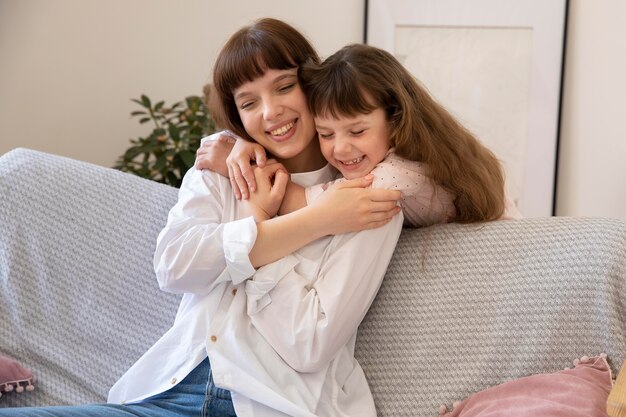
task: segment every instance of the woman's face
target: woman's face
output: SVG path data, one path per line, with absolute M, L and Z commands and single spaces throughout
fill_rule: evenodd
M 368 174 L 374 167 L 384 159 L 390 147 L 389 126 L 385 112 L 382 108 L 377 108 L 370 113 L 358 115 L 354 117 L 316 117 L 315 122 L 323 155 L 329 163 L 338 169 L 346 179 L 358 178 Z
M 305 96 L 298 83 L 297 76 L 297 69 L 277 70 L 269 69 L 260 77 L 254 80 L 243 84 L 233 92 L 238 111 L 246 132 L 278 160 L 283 163 L 290 172 L 299 172 L 320 169 L 325 163 L 315 136 L 315 127 L 312 115 L 309 111 Z

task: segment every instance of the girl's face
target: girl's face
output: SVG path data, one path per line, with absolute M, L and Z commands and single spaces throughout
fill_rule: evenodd
M 291 172 L 299 172 L 315 170 L 321 168 L 325 163 L 320 151 L 319 143 L 315 138 L 315 127 L 312 115 L 308 109 L 306 99 L 298 83 L 297 76 L 297 69 L 277 70 L 269 69 L 260 77 L 254 80 L 243 84 L 233 92 L 234 97 L 242 123 L 247 133 L 277 159 Z
M 339 170 L 345 178 L 350 179 L 361 177 L 367 174 L 380 162 L 384 159 L 390 147 L 389 128 L 385 112 L 382 108 L 378 108 L 368 114 L 360 114 L 355 117 L 341 117 L 336 119 L 331 116 L 315 118 L 315 124 L 319 139 L 322 152 L 327 161 Z

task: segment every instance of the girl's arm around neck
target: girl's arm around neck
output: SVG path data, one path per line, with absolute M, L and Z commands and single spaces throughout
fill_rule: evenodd
M 381 227 L 387 223 L 401 211 L 396 202 L 402 197 L 400 191 L 363 188 L 369 186 L 372 178 L 363 178 L 354 180 L 341 182 L 310 204 L 287 214 L 257 223 L 257 238 L 249 255 L 252 265 L 256 268 L 277 260 L 324 236 L 359 231 Z M 300 194 L 285 204 L 295 206 L 306 203 L 303 188 L 295 185 L 291 188 Z
M 301 248 L 311 242 L 329 234 L 331 229 L 325 220 L 322 211 L 324 207 L 314 206 L 308 206 L 288 214 L 257 223 L 257 235 L 256 240 L 249 254 L 251 264 L 257 268 L 277 260 Z

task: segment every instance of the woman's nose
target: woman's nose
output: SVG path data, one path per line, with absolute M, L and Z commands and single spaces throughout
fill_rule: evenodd
M 265 120 L 274 120 L 278 117 L 283 114 L 283 107 L 281 103 L 277 100 L 268 99 L 264 103 L 263 115 Z

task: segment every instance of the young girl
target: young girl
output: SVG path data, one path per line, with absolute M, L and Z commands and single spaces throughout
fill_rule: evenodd
M 395 57 L 382 49 L 362 44 L 354 44 L 343 48 L 319 65 L 313 64 L 304 67 L 299 74 L 310 108 L 313 113 L 323 155 L 347 179 L 355 179 L 370 172 L 375 176 L 374 187 L 398 189 L 404 193 L 400 203 L 407 223 L 414 226 L 422 226 L 450 221 L 467 222 L 519 217 L 514 205 L 504 197 L 504 178 L 500 164 L 494 155 L 486 148 L 446 110 L 436 102 Z M 311 201 L 324 189 L 321 185 L 307 190 L 307 200 Z
M 355 179 L 371 173 L 374 178 L 373 187 L 402 190 L 401 205 L 407 225 L 422 226 L 453 221 L 463 223 L 521 217 L 513 203 L 505 197 L 503 172 L 497 158 L 420 86 L 412 75 L 389 52 L 367 45 L 355 44 L 344 47 L 320 64 L 310 63 L 300 69 L 299 78 L 314 117 L 322 154 L 347 179 Z M 289 185 L 280 213 L 288 213 L 318 199 L 331 183 L 304 188 Z

